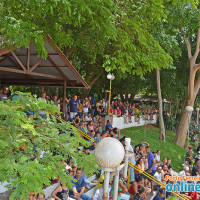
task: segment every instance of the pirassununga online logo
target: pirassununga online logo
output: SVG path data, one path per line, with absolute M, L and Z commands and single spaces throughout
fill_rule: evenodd
M 200 184 L 197 183 L 200 183 L 200 177 L 194 176 L 181 176 L 183 177 L 177 176 L 170 176 L 166 175 L 165 180 L 166 178 L 166 182 L 169 182 L 166 185 L 166 191 L 169 192 L 173 192 L 171 191 L 178 192 L 194 192 L 192 191 L 200 192 Z

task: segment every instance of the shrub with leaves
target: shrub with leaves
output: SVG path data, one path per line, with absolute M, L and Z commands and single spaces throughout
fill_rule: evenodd
M 18 93 L 18 97 L 13 101 L 9 100 L 5 101 L 0 101 L 0 173 L 0 182 L 4 182 L 5 180 L 9 183 L 8 188 L 15 188 L 10 198 L 12 200 L 18 197 L 21 199 L 28 199 L 28 192 L 42 193 L 43 186 L 49 186 L 52 179 L 57 179 L 59 176 L 59 181 L 71 188 L 71 177 L 64 172 L 66 170 L 62 162 L 67 160 L 70 156 L 72 160 L 73 164 L 83 169 L 87 176 L 96 171 L 98 167 L 93 155 L 85 155 L 82 151 L 78 150 L 79 145 L 88 146 L 89 144 L 86 140 L 82 139 L 78 132 L 71 124 L 57 121 L 54 116 L 48 114 L 46 119 L 41 118 L 38 111 L 52 112 L 53 114 L 58 113 L 58 107 L 54 106 L 51 102 L 47 103 L 43 100 L 37 100 L 35 95 Z M 43 152 L 43 156 L 41 156 L 41 152 Z M 33 115 L 28 115 L 32 112 Z

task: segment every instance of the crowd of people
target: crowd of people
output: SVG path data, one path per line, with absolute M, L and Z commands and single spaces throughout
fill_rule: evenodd
M 84 153 L 88 154 L 92 153 L 97 143 L 104 138 L 108 137 L 112 137 L 119 141 L 125 146 L 125 137 L 121 137 L 120 130 L 112 126 L 111 122 L 108 120 L 104 129 L 102 126 L 102 116 L 106 114 L 108 103 L 104 99 L 102 100 L 96 101 L 96 99 L 91 97 L 83 99 L 77 97 L 75 94 L 72 99 L 66 99 L 66 103 L 64 116 L 64 120 L 72 123 L 74 127 L 85 133 L 89 136 L 94 139 L 95 143 L 90 141 L 90 146 L 83 149 Z M 143 200 L 148 199 L 150 195 L 152 196 L 155 190 L 157 193 L 153 200 L 168 199 L 177 199 L 172 193 L 168 192 L 157 183 L 155 183 L 142 173 L 140 170 L 131 168 L 130 179 L 130 187 L 127 189 L 127 179 L 123 179 L 122 171 L 120 171 L 119 187 L 118 192 L 118 199 Z M 171 159 L 169 158 L 165 158 L 161 161 L 161 151 L 151 152 L 150 146 L 144 141 L 134 147 L 130 147 L 130 151 L 133 151 L 133 156 L 128 159 L 139 168 L 153 176 L 160 181 L 164 183 L 167 183 L 165 179 L 166 175 L 172 176 L 173 174 Z M 52 193 L 50 198 L 58 200 L 67 199 L 69 197 L 80 200 L 90 200 L 91 198 L 85 194 L 86 187 L 89 190 L 94 184 L 88 178 L 83 171 L 72 163 L 71 160 L 62 161 L 66 168 L 66 173 L 73 177 L 77 181 L 72 181 L 73 185 L 73 189 L 71 190 L 65 185 L 59 184 Z M 124 116 L 131 122 L 132 119 L 139 123 L 141 115 L 150 120 L 153 119 L 153 115 L 158 113 L 154 106 L 141 105 L 137 103 L 130 104 L 129 102 L 122 102 L 115 100 L 111 103 L 109 114 L 118 117 Z M 193 156 L 193 150 L 191 146 L 189 146 L 187 154 L 185 156 L 184 169 L 180 174 L 180 176 L 187 175 L 200 176 L 200 145 L 198 148 L 198 155 Z M 97 186 L 97 190 L 93 200 L 101 200 L 103 193 L 102 183 L 104 178 L 102 172 L 98 176 L 99 178 Z M 44 93 L 42 93 L 38 100 L 44 100 L 47 102 L 51 100 L 55 106 L 62 108 L 62 99 L 58 99 L 55 94 L 51 99 Z M 7 87 L 5 87 L 0 90 L 0 100 L 7 100 L 9 98 L 9 91 Z M 193 192 L 189 193 L 181 194 L 189 197 L 193 200 L 197 200 L 197 193 Z M 111 178 L 110 187 L 110 195 L 109 199 L 112 199 L 113 191 L 113 181 Z M 32 199 L 41 200 L 46 198 L 43 195 L 32 196 Z M 40 116 L 45 117 L 46 113 L 44 111 L 40 111 Z M 59 182 L 59 180 L 53 180 L 53 182 Z M 172 181 L 169 183 L 173 184 L 176 183 Z

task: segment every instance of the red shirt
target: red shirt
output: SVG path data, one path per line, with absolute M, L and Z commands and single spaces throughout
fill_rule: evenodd
M 197 192 L 195 191 L 193 192 L 188 192 L 188 196 L 192 197 L 192 200 L 197 200 Z
M 121 110 L 119 108 L 117 111 L 117 116 L 120 117 L 121 115 Z
M 131 195 L 135 195 L 133 188 L 133 187 L 132 183 L 128 191 Z M 138 191 L 138 186 L 137 188 L 137 193 Z

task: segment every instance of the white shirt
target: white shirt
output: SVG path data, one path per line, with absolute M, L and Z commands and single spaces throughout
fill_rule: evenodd
M 154 177 L 160 181 L 162 180 L 161 177 L 162 179 L 162 174 L 157 172 L 154 174 Z M 158 185 L 156 182 L 155 185 Z
M 156 153 L 155 160 L 156 161 L 160 161 L 160 155 L 157 155 Z
M 88 107 L 83 107 L 83 111 L 84 113 L 88 113 Z
M 85 121 L 87 122 L 92 120 L 92 118 L 87 116 L 85 116 Z
M 42 115 L 47 114 L 43 111 L 39 111 L 39 114 Z M 43 100 L 47 103 L 46 99 L 41 99 L 43 98 L 39 97 L 38 100 Z
M 184 170 L 180 172 L 179 175 L 181 178 L 186 175 Z

